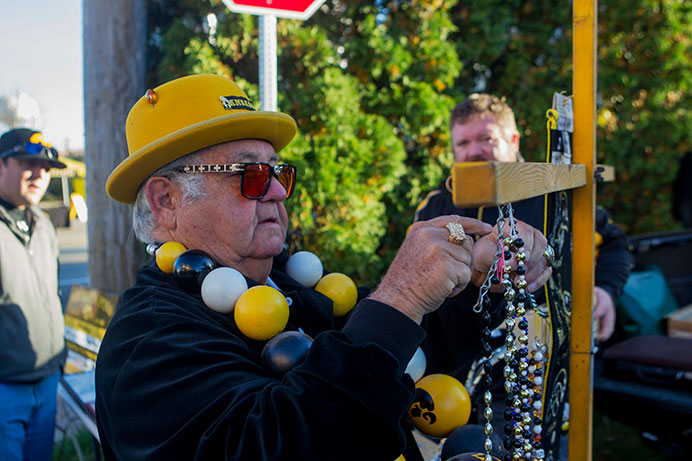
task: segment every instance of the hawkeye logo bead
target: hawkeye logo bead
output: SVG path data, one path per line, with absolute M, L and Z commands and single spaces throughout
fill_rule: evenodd
M 234 96 L 220 96 L 219 98 L 225 110 L 230 110 L 241 109 L 253 111 L 255 110 L 253 105 L 250 100 L 244 97 Z

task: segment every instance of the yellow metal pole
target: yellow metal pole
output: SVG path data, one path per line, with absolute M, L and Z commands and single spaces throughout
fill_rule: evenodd
M 596 82 L 597 0 L 575 0 L 573 8 L 573 73 L 574 119 L 573 154 L 574 163 L 586 165 L 587 185 L 574 190 L 573 201 L 572 313 L 571 320 L 569 395 L 570 408 L 568 453 L 570 461 L 590 461 L 592 457 L 592 383 L 593 379 L 592 358 L 592 310 L 594 279 L 594 246 L 595 196 L 594 171 L 596 147 L 595 118 Z

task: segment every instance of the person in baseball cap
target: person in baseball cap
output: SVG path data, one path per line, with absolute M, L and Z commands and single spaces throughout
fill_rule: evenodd
M 46 214 L 37 206 L 48 188 L 51 168 L 66 168 L 65 164 L 59 161 L 56 151 L 40 132 L 24 128 L 15 128 L 0 136 L 0 242 L 2 246 L 0 253 L 0 370 L 0 459 L 51 459 L 57 400 L 57 386 L 66 355 L 62 306 L 58 293 L 58 241 L 55 228 Z
M 26 128 L 17 128 L 4 133 L 0 139 L 0 159 L 4 159 L 11 156 L 17 159 L 34 160 L 43 160 L 49 163 L 52 168 L 64 169 L 66 166 L 63 162 L 59 161 L 57 152 L 48 141 L 46 141 L 42 133 Z

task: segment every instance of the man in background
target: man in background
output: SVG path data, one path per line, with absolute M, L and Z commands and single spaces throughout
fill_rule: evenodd
M 472 94 L 453 109 L 450 119 L 450 137 L 456 163 L 479 161 L 515 162 L 524 161 L 519 148 L 520 137 L 513 112 L 503 99 L 487 94 Z M 593 319 L 597 324 L 595 336 L 596 341 L 603 342 L 609 339 L 613 333 L 615 325 L 615 302 L 621 294 L 630 270 L 631 260 L 624 232 L 613 223 L 606 209 L 598 207 L 596 211 L 596 257 Z M 427 220 L 440 215 L 454 214 L 472 217 L 494 224 L 497 218 L 496 208 L 473 208 L 459 209 L 454 206 L 451 193 L 445 186 L 445 181 L 419 204 L 414 221 Z M 544 201 L 541 196 L 513 204 L 516 217 L 539 229 L 543 229 Z
M 52 455 L 57 395 L 57 386 L 66 355 L 62 306 L 58 293 L 58 244 L 56 232 L 50 220 L 37 206 L 48 188 L 51 168 L 66 168 L 65 164 L 59 161 L 56 150 L 44 139 L 41 133 L 25 128 L 17 128 L 4 133 L 0 139 L 0 418 L 0 460 L 50 460 Z

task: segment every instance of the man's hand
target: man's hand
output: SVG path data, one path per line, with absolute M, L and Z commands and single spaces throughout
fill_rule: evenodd
M 451 215 L 438 217 L 427 221 L 421 221 L 413 224 L 381 283 L 370 298 L 387 304 L 402 312 L 419 324 L 424 314 L 431 312 L 438 308 L 446 298 L 457 294 L 466 287 L 470 280 L 473 248 L 473 239 L 469 236 L 459 245 L 449 241 L 450 231 L 445 227 L 449 222 L 462 224 L 467 234 L 484 235 L 491 231 L 493 227 L 475 219 Z
M 594 289 L 594 295 L 595 301 L 593 309 L 593 321 L 597 326 L 597 330 L 595 333 L 595 340 L 598 342 L 603 342 L 609 339 L 612 335 L 615 329 L 616 313 L 614 303 L 609 293 L 604 289 L 597 286 Z
M 525 278 L 529 292 L 534 292 L 544 285 L 552 274 L 552 270 L 543 254 L 547 246 L 547 240 L 541 232 L 524 222 L 516 220 L 518 235 L 524 242 L 525 266 L 527 270 Z M 471 280 L 473 284 L 481 287 L 494 260 L 497 249 L 497 241 L 498 229 L 496 225 L 492 232 L 477 240 L 473 249 L 473 271 Z M 519 279 L 515 271 L 517 265 L 515 253 L 513 253 L 512 258 L 504 263 L 511 265 L 512 269 L 511 275 L 515 282 Z M 509 235 L 510 228 L 508 219 L 502 230 L 505 235 Z M 495 292 L 502 291 L 501 285 L 494 285 L 491 290 Z

